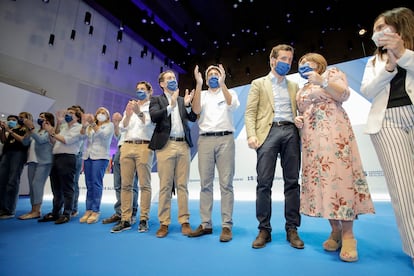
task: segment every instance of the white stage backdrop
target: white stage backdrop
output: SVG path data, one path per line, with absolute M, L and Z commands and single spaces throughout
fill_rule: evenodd
M 356 137 L 358 142 L 359 148 L 370 189 L 374 200 L 389 200 L 389 197 L 382 171 L 375 152 L 371 143 L 369 136 L 363 133 L 364 126 L 368 112 L 370 108 L 370 103 L 359 94 L 359 88 L 365 64 L 367 59 L 365 58 L 335 65 L 347 74 L 350 86 L 352 91 L 350 99 L 343 104 L 350 117 Z M 256 173 L 255 169 L 256 163 L 256 153 L 247 147 L 246 136 L 244 126 L 244 111 L 248 92 L 250 85 L 234 88 L 238 93 L 241 105 L 235 115 L 236 135 L 236 171 L 234 179 L 234 191 L 236 200 L 255 200 Z M 195 154 L 191 166 L 189 186 L 189 195 L 190 199 L 199 199 L 199 185 L 198 162 L 197 152 Z M 280 166 L 278 162 L 274 181 L 273 196 L 273 200 L 283 200 L 283 182 Z M 115 197 L 113 187 L 113 175 L 109 173 L 105 175 L 104 184 L 104 191 L 103 202 L 115 202 Z M 155 171 L 152 175 L 153 201 L 157 201 L 158 196 L 159 184 L 158 176 Z M 81 175 L 80 182 L 80 201 L 84 200 L 86 192 L 83 175 Z M 297 74 L 292 74 L 287 78 L 297 81 L 302 85 L 305 81 Z M 215 199 L 220 199 L 219 187 L 216 176 L 214 195 Z M 52 198 L 49 182 L 46 183 L 45 198 Z M 197 128 L 196 124 L 192 127 Z

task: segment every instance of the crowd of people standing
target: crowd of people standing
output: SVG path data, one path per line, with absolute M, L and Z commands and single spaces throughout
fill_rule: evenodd
M 26 112 L 8 116 L 6 122 L 1 122 L 0 140 L 4 146 L 0 161 L 0 219 L 7 219 L 15 216 L 18 199 L 19 183 L 24 165 L 28 165 L 31 211 L 18 217 L 22 220 L 36 219 L 40 222 L 68 223 L 78 215 L 79 179 L 82 163 L 86 186 L 85 212 L 79 219 L 80 223 L 92 224 L 99 221 L 104 175 L 110 159 L 110 146 L 113 138 L 117 139 L 118 145 L 114 166 L 115 214 L 101 221 L 105 224 L 115 223 L 110 232 L 117 233 L 130 229 L 138 221 L 138 232 L 148 232 L 149 226 L 152 191 L 151 172 L 156 163 L 159 180 L 158 217 L 159 227 L 155 234 L 159 238 L 165 238 L 170 231 L 172 198 L 176 193 L 178 208 L 177 219 L 183 235 L 194 238 L 213 233 L 213 185 L 217 168 L 221 197 L 221 227 L 220 242 L 232 241 L 234 194 L 235 152 L 233 112 L 241 106 L 237 93 L 226 86 L 226 73 L 224 67 L 220 64 L 209 66 L 205 71 L 204 78 L 197 65 L 194 70 L 196 89 L 180 91 L 175 73 L 169 69 L 161 73 L 157 81 L 163 93 L 153 97 L 153 86 L 144 80 L 136 84 L 136 96 L 127 103 L 123 114 L 116 112 L 112 115 L 106 107 L 100 107 L 92 114 L 88 114 L 79 106 L 71 106 L 55 115 L 46 111 L 39 114 L 36 128 L 32 115 Z M 330 228 L 329 235 L 321 247 L 327 251 L 339 251 L 339 258 L 346 262 L 358 261 L 357 241 L 353 226 L 359 215 L 376 213 L 364 172 L 356 139 L 347 113 L 341 105 L 351 96 L 346 74 L 335 67 L 329 67 L 324 57 L 318 53 L 306 53 L 298 59 L 298 73 L 307 81 L 301 88 L 297 83 L 286 78 L 294 59 L 294 49 L 291 45 L 279 44 L 272 48 L 268 58 L 269 73 L 252 81 L 244 114 L 248 147 L 254 150 L 257 156 L 256 214 L 258 233 L 251 246 L 256 249 L 264 248 L 272 239 L 272 191 L 277 160 L 280 159 L 284 186 L 284 209 L 286 240 L 295 249 L 305 249 L 305 243 L 299 236 L 302 215 L 327 219 Z M 375 19 L 372 38 L 378 49 L 367 62 L 361 85 L 361 93 L 372 102 L 366 129 L 371 139 L 383 169 L 404 250 L 414 260 L 414 201 L 414 94 L 414 14 L 412 10 L 402 7 L 383 12 Z M 198 169 L 200 177 L 200 225 L 195 229 L 191 229 L 188 202 L 188 185 L 191 161 L 190 149 L 196 143 L 191 135 L 189 122 L 197 122 L 199 131 L 198 146 Z M 53 209 L 42 217 L 41 210 L 44 187 L 49 176 L 53 197 Z

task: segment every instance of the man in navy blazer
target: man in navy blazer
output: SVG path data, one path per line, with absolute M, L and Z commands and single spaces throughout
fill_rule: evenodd
M 172 70 L 168 70 L 161 73 L 158 78 L 159 84 L 164 93 L 151 99 L 149 110 L 151 119 L 156 125 L 154 132 L 149 145 L 149 148 L 156 151 L 157 163 L 160 186 L 158 208 L 158 218 L 160 222 L 160 227 L 156 233 L 156 237 L 163 238 L 168 234 L 168 228 L 171 221 L 171 199 L 174 186 L 177 188 L 178 212 L 178 220 L 181 225 L 181 231 L 183 235 L 187 235 L 192 231 L 189 223 L 188 196 L 188 185 L 191 158 L 190 149 L 193 145 L 190 133 L 189 121 L 196 122 L 197 116 L 191 109 L 191 102 L 194 92 L 189 93 L 187 89 L 184 97 L 179 96 L 179 90 L 175 74 Z

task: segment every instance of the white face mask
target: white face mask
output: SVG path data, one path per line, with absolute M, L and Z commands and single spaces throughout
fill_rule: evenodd
M 384 33 L 390 33 L 392 32 L 390 28 L 388 27 L 380 31 L 376 32 L 375 31 L 372 37 L 372 39 L 377 47 L 384 46 L 380 44 L 379 39 L 383 37 L 384 35 Z
M 99 122 L 103 122 L 107 120 L 107 116 L 103 114 L 99 114 L 97 115 L 97 119 Z

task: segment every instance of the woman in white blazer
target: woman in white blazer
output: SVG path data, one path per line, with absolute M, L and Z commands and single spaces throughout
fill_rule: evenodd
M 368 60 L 362 81 L 361 92 L 372 103 L 366 127 L 366 133 L 370 135 L 384 173 L 395 214 L 404 252 L 411 257 L 414 265 L 414 152 L 414 29 L 414 12 L 407 8 L 401 7 L 384 12 L 377 17 L 374 23 L 373 34 L 372 38 L 377 47 L 375 54 Z

